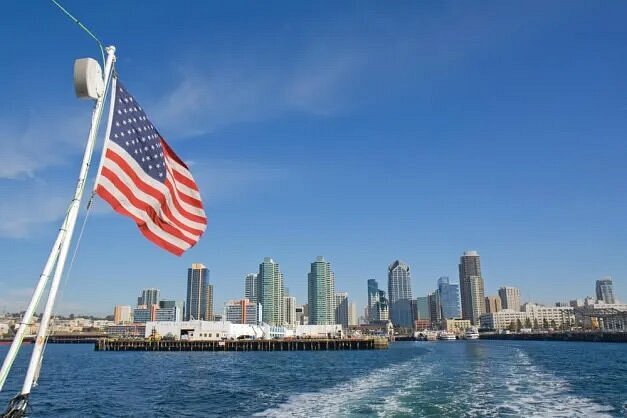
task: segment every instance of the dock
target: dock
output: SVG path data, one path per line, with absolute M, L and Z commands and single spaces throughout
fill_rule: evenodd
M 95 351 L 326 351 L 349 350 L 363 350 L 384 349 L 388 348 L 388 340 L 383 338 L 353 339 L 272 339 L 207 341 L 195 340 L 165 340 L 117 339 L 103 338 L 96 341 L 95 346 Z

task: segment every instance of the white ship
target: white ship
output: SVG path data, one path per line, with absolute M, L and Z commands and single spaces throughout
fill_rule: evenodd
M 479 339 L 479 334 L 477 329 L 475 328 L 468 328 L 465 333 L 464 335 L 464 339 L 469 340 L 475 340 Z
M 445 331 L 441 331 L 438 335 L 438 339 L 441 340 L 447 341 L 452 340 L 456 340 L 456 335 L 453 333 Z

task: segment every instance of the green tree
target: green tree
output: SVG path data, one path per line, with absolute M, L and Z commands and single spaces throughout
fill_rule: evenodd
M 522 327 L 522 323 L 520 319 L 518 319 L 516 323 L 516 331 L 520 331 L 520 330 Z
M 525 321 L 525 328 L 531 329 L 532 327 L 532 323 L 529 317 L 527 317 Z
M 543 328 L 546 329 L 549 327 L 549 324 L 547 319 L 545 317 L 543 320 Z
M 516 329 L 516 325 L 514 321 L 511 321 L 508 328 L 510 330 L 508 331 L 514 332 Z
M 552 319 L 550 323 L 551 328 L 556 329 L 557 326 L 555 320 Z
M 533 328 L 535 329 L 539 329 L 539 323 L 536 317 L 534 320 L 534 324 Z

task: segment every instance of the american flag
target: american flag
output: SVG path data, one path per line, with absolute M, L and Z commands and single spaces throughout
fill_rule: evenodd
M 147 117 L 142 108 L 115 77 L 112 86 L 112 103 L 101 171 L 96 184 L 96 193 L 111 205 L 114 210 L 133 219 L 145 237 L 160 247 L 176 255 L 180 255 L 198 241 L 206 228 L 207 221 L 198 188 L 188 168 L 168 145 Z

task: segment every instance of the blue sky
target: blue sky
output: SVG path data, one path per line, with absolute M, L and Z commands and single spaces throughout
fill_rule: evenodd
M 366 279 L 375 277 L 386 288 L 387 265 L 398 257 L 411 265 L 414 295 L 426 295 L 441 274 L 457 279 L 457 264 L 462 251 L 473 248 L 481 254 L 487 295 L 504 285 L 520 286 L 524 299 L 547 303 L 593 295 L 595 279 L 611 274 L 618 297 L 627 300 L 627 165 L 627 29 L 624 24 L 627 4 L 587 2 L 250 2 L 114 2 L 105 8 L 95 3 L 63 2 L 106 43 L 118 46 L 118 74 L 177 153 L 189 163 L 201 188 L 210 224 L 200 244 L 178 259 L 144 240 L 130 220 L 114 214 L 99 200 L 88 221 L 77 258 L 58 305 L 58 312 L 110 313 L 114 304 L 132 304 L 143 287 L 159 287 L 164 297 L 184 299 L 187 266 L 198 261 L 210 267 L 217 308 L 228 298 L 242 297 L 244 274 L 255 271 L 265 255 L 279 261 L 291 294 L 304 304 L 309 263 L 321 254 L 332 262 L 337 287 L 362 307 L 366 297 Z M 47 1 L 31 3 L 9 2 L 0 16 L 0 33 L 4 55 L 0 76 L 4 98 L 0 108 L 0 311 L 24 308 L 40 272 L 74 186 L 92 104 L 74 99 L 71 75 L 74 58 L 99 55 L 96 45 Z

